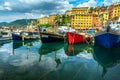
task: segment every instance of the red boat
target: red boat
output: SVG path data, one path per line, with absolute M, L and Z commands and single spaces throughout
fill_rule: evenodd
M 90 41 L 90 37 L 86 37 L 83 35 L 76 33 L 70 32 L 65 33 L 67 34 L 68 43 L 70 44 L 83 43 L 89 41 Z

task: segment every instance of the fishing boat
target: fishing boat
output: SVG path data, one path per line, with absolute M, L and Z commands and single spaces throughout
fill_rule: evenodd
M 42 32 L 41 35 L 42 33 L 41 38 L 42 43 L 57 42 L 60 41 L 64 41 L 64 36 L 61 34 L 59 34 L 55 33 L 57 34 L 54 33 Z
M 84 42 L 90 41 L 90 37 L 80 34 L 71 32 L 68 32 L 66 33 L 68 42 L 70 44 L 82 43 L 86 43 Z
M 104 31 L 97 33 L 95 36 L 95 44 L 97 44 L 106 48 L 109 48 L 120 45 L 120 35 L 116 33 L 111 31 L 107 32 L 108 31 Z
M 27 36 L 28 34 L 14 33 L 12 33 L 12 40 L 22 40 L 20 41 L 25 40 L 30 40 L 30 37 Z
M 54 31 L 52 32 L 48 32 L 46 31 L 40 32 L 40 36 L 42 44 L 43 43 L 48 43 L 53 42 L 64 41 L 65 37 L 63 34 L 58 33 L 57 29 L 58 27 L 58 21 L 56 21 L 54 27 Z M 40 30 L 40 29 L 39 28 L 39 30 Z
M 16 32 L 13 33 L 12 31 L 12 39 L 15 40 L 22 40 L 20 41 L 24 40 L 22 41 L 27 40 L 34 40 L 38 39 L 38 34 L 37 36 L 35 35 L 39 33 L 35 32 L 37 33 L 27 32 L 14 33 Z
M 97 44 L 106 48 L 112 48 L 112 47 L 120 45 L 120 32 L 118 31 L 114 31 L 116 30 L 111 29 L 111 26 L 107 25 L 105 29 L 103 30 L 105 31 L 101 31 L 95 34 L 95 44 Z M 109 22 L 109 24 L 110 24 L 110 23 Z

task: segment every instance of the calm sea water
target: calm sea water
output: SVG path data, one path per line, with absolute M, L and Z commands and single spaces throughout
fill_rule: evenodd
M 120 48 L 106 49 L 98 46 L 94 46 L 86 44 L 68 45 L 69 44 L 63 42 L 55 43 L 42 44 L 39 40 L 35 41 L 22 42 L 18 41 L 8 41 L 0 42 L 0 80 L 120 80 Z

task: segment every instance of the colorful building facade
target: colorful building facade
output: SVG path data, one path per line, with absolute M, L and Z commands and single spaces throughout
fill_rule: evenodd
M 53 15 L 49 15 L 48 20 L 49 18 L 48 23 L 48 24 L 53 25 L 57 16 L 57 14 L 51 14 Z
M 41 24 L 48 24 L 49 18 L 47 17 L 41 17 L 43 18 L 38 18 L 38 23 Z

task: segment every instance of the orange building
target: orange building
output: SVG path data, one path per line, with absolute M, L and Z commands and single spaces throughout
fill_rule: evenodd
M 94 14 L 92 16 L 92 21 L 93 27 L 99 27 L 100 25 L 98 19 L 99 18 L 98 15 Z

